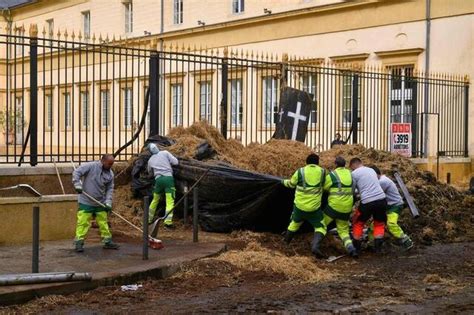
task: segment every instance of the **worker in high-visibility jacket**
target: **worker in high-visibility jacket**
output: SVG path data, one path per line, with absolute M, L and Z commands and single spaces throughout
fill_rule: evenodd
M 354 201 L 353 196 L 354 190 L 351 172 L 349 169 L 345 168 L 346 162 L 344 158 L 338 155 L 335 160 L 335 169 L 327 174 L 325 181 L 324 188 L 325 191 L 329 192 L 328 203 L 324 210 L 324 224 L 326 228 L 331 222 L 335 221 L 338 234 L 349 254 L 353 257 L 358 257 L 358 254 L 352 242 L 350 234 L 350 227 L 349 223 Z
M 310 154 L 306 160 L 306 166 L 299 169 L 295 172 L 291 178 L 282 181 L 283 185 L 289 188 L 296 189 L 295 194 L 293 210 L 291 217 L 291 221 L 287 229 L 285 236 L 285 242 L 290 243 L 294 236 L 305 220 L 309 222 L 314 227 L 314 236 L 312 244 L 312 253 L 319 258 L 325 257 L 320 250 L 320 244 L 326 232 L 323 220 L 323 213 L 321 209 L 321 200 L 325 177 L 325 170 L 319 166 L 319 156 L 315 154 Z
M 388 206 L 387 211 L 387 219 L 386 223 L 387 229 L 392 236 L 396 239 L 397 244 L 401 246 L 403 249 L 408 250 L 413 247 L 413 242 L 408 235 L 405 234 L 405 233 L 398 223 L 399 216 L 404 207 L 404 203 L 402 198 L 395 183 L 391 179 L 386 176 L 382 174 L 379 168 L 375 166 L 371 166 L 378 176 L 380 185 L 384 192 L 386 196 Z M 369 232 L 369 238 L 371 235 Z

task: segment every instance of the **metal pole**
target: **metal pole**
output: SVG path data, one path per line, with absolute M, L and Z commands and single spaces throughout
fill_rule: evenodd
M 227 53 L 227 47 L 224 51 L 224 57 L 222 61 L 222 80 L 221 93 L 220 116 L 220 121 L 221 125 L 220 127 L 222 136 L 227 140 L 227 119 L 228 115 L 227 111 L 228 103 L 228 64 Z
M 358 89 L 359 83 L 359 77 L 358 73 L 353 75 L 352 86 L 352 134 L 353 144 L 357 144 L 358 142 L 358 127 L 359 117 L 358 113 L 359 87 Z
M 430 46 L 431 24 L 431 0 L 426 0 L 426 16 L 425 53 L 425 76 L 424 81 L 425 79 L 424 92 L 424 112 L 429 112 L 429 82 L 430 60 Z M 428 145 L 429 133 L 429 129 L 427 126 L 426 132 L 422 134 L 424 145 L 421 149 L 424 151 L 425 157 L 428 157 Z M 428 116 L 425 116 L 426 121 L 424 121 L 424 125 L 428 126 Z
M 198 242 L 198 187 L 195 187 L 193 191 L 193 242 Z
M 183 222 L 186 226 L 187 222 L 188 216 L 188 197 L 187 199 L 188 188 L 187 183 L 184 187 L 184 195 L 185 193 L 184 199 L 184 203 L 183 208 L 184 206 L 183 213 Z
M 149 239 L 148 232 L 149 210 L 149 196 L 145 196 L 143 200 L 144 205 L 143 224 L 143 260 L 148 260 L 149 256 L 148 249 L 148 243 Z
M 33 229 L 32 256 L 32 273 L 38 273 L 39 271 L 39 225 L 40 221 L 39 212 L 39 206 L 33 206 Z
M 38 108 L 37 89 L 38 91 L 37 76 L 38 73 L 37 68 L 37 48 L 38 44 L 37 35 L 37 28 L 35 25 L 30 28 L 30 123 L 29 127 L 30 131 L 30 165 L 35 167 L 38 163 L 37 132 L 38 134 Z
M 464 94 L 464 157 L 468 157 L 469 155 L 469 143 L 468 139 L 469 135 L 469 129 L 468 131 L 469 121 L 469 82 L 466 82 Z
M 412 111 L 411 115 L 412 119 L 411 118 L 412 144 L 412 157 L 416 157 L 418 153 L 417 147 L 418 141 L 417 118 L 418 120 L 417 111 L 417 89 L 418 87 L 417 80 L 412 76 L 408 79 L 411 80 L 412 88 Z
M 437 138 L 437 180 L 439 180 L 439 172 L 440 148 L 440 117 L 439 113 L 436 114 L 437 118 Z
M 158 51 L 153 51 L 150 57 L 149 62 L 149 78 L 150 100 L 150 136 L 156 135 L 159 133 L 158 126 L 158 114 L 159 116 L 158 107 L 158 89 L 159 91 L 158 82 L 158 76 L 159 72 L 158 65 L 159 61 L 158 60 Z

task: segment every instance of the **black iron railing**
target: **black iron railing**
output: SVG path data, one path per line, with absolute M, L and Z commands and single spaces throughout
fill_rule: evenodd
M 55 36 L 24 36 L 24 29 L 14 29 L 10 35 L 0 34 L 0 48 L 4 69 L 0 83 L 2 102 L 0 106 L 3 137 L 0 141 L 0 163 L 18 163 L 21 159 L 32 164 L 56 161 L 84 161 L 98 159 L 102 154 L 115 152 L 129 142 L 130 146 L 124 148 L 118 156 L 118 160 L 126 160 L 139 152 L 149 134 L 166 134 L 171 128 L 179 126 L 187 127 L 197 121 L 204 120 L 217 127 L 228 138 L 234 138 L 246 145 L 255 142 L 263 143 L 272 138 L 279 112 L 280 89 L 287 86 L 303 90 L 310 94 L 314 102 L 309 119 L 309 130 L 305 143 L 317 151 L 328 150 L 336 134 L 340 134 L 342 140 L 384 150 L 390 150 L 390 124 L 396 122 L 410 123 L 412 128 L 412 156 L 442 155 L 449 156 L 468 156 L 469 83 L 465 78 L 458 76 L 434 76 L 416 72 L 413 66 L 405 66 L 375 69 L 362 65 L 322 65 L 319 60 L 302 59 L 225 49 L 201 49 L 175 46 L 165 47 L 160 51 L 152 49 L 158 45 L 152 41 L 143 44 L 93 36 L 86 41 L 80 34 L 59 34 Z M 439 114 L 439 123 L 427 113 Z M 145 122 L 141 120 L 144 110 L 148 111 Z M 149 87 L 149 107 L 145 102 Z M 142 129 L 138 138 L 133 136 Z

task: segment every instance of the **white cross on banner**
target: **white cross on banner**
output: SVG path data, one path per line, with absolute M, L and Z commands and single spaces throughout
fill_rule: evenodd
M 288 139 L 290 140 L 304 142 L 306 137 L 310 112 L 312 107 L 316 107 L 312 99 L 311 95 L 303 91 L 287 87 L 281 90 L 279 110 L 278 114 L 279 118 L 273 138 L 280 139 Z
M 294 118 L 293 128 L 292 131 L 291 140 L 296 140 L 297 136 L 298 129 L 300 120 L 302 121 L 306 121 L 307 119 L 307 117 L 303 115 L 300 115 L 301 111 L 302 104 L 299 100 L 297 103 L 296 111 L 295 113 L 291 112 L 288 112 L 287 116 Z

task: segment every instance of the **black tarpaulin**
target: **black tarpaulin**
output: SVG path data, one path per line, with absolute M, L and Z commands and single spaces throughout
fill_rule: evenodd
M 303 91 L 288 87 L 281 89 L 279 112 L 277 116 L 277 121 L 276 130 L 273 136 L 276 139 L 288 139 L 303 142 L 305 141 L 311 108 L 315 106 L 310 94 Z
M 273 176 L 260 174 L 239 169 L 225 164 L 213 162 L 203 162 L 194 160 L 180 159 L 179 165 L 173 168 L 177 191 L 176 201 L 181 197 L 185 185 L 191 187 L 208 168 L 209 170 L 207 174 L 198 185 L 199 196 L 198 200 L 199 222 L 203 230 L 217 232 L 227 232 L 239 229 L 265 230 L 280 231 L 286 228 L 292 208 L 294 191 L 284 188 L 280 183 L 281 179 Z M 150 155 L 146 150 L 135 160 L 132 172 L 132 187 L 136 196 L 151 195 L 154 179 L 146 170 L 147 163 Z M 175 210 L 178 215 L 182 214 L 182 205 Z M 188 205 L 192 205 L 192 194 L 189 194 L 190 201 Z
M 270 230 L 281 230 L 286 227 L 292 209 L 293 191 L 285 188 L 280 184 L 281 179 L 273 176 L 265 175 L 242 170 L 226 165 L 214 165 L 197 161 L 187 160 L 182 160 L 177 168 L 175 176 L 178 188 L 182 192 L 182 187 L 186 182 L 190 187 L 208 168 L 209 171 L 199 184 L 199 221 L 203 229 L 207 231 L 224 232 L 239 229 Z

